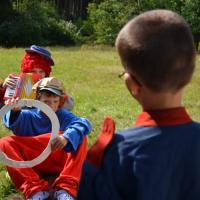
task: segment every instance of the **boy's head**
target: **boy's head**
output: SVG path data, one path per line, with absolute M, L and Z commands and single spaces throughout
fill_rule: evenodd
M 195 65 L 195 50 L 191 31 L 185 20 L 180 16 L 172 11 L 164 10 L 152 10 L 144 13 L 134 18 L 125 25 L 120 32 L 116 40 L 116 46 L 120 56 L 123 65 L 125 69 L 135 81 L 142 85 L 144 85 L 152 91 L 157 92 L 175 92 L 184 87 L 191 79 Z
M 57 79 L 53 77 L 47 77 L 49 78 L 44 78 L 39 81 L 34 85 L 32 89 L 35 91 L 36 91 L 36 99 L 37 99 L 45 103 L 51 107 L 54 111 L 57 111 L 58 108 L 62 106 L 64 95 L 65 97 L 65 89 L 62 83 Z
M 51 53 L 45 49 L 35 45 L 33 45 L 29 48 L 24 51 L 26 51 L 25 55 L 22 60 L 21 65 L 21 71 L 25 73 L 26 73 L 32 72 L 40 74 L 42 78 L 47 77 L 50 75 L 51 71 L 51 66 L 54 65 L 54 62 L 52 58 L 51 57 Z

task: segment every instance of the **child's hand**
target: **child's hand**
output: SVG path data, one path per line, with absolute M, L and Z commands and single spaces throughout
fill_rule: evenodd
M 17 77 L 12 74 L 10 74 L 4 81 L 2 85 L 4 88 L 8 87 L 13 88 L 14 87 L 15 89 L 18 79 L 16 78 Z
M 51 141 L 51 147 L 52 151 L 61 150 L 67 145 L 68 141 L 67 139 L 66 139 L 61 135 L 55 138 L 55 139 Z
M 15 104 L 19 101 L 19 98 L 11 98 L 13 99 L 9 99 L 4 102 L 5 105 L 7 105 L 11 106 Z M 22 110 L 21 109 L 21 107 L 16 107 L 11 110 L 16 111 Z

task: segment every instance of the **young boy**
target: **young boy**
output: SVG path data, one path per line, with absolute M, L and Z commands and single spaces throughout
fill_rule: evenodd
M 81 181 L 78 195 L 78 199 L 83 200 L 109 199 L 120 200 L 200 200 L 200 194 L 200 124 L 192 120 L 186 111 L 182 104 L 183 89 L 190 82 L 195 66 L 195 51 L 192 34 L 188 25 L 182 17 L 175 13 L 167 10 L 152 10 L 144 13 L 134 18 L 123 27 L 116 40 L 116 46 L 124 68 L 124 80 L 128 89 L 133 97 L 138 101 L 141 106 L 142 110 L 141 114 L 136 118 L 135 127 L 115 134 L 113 140 L 106 148 L 100 168 L 94 168 L 91 164 L 85 163 L 83 168 Z
M 48 77 L 49 77 L 52 70 L 52 66 L 54 65 L 54 61 L 51 56 L 51 53 L 47 50 L 39 46 L 33 45 L 32 45 L 27 49 L 25 50 L 25 54 L 21 62 L 21 72 L 26 73 L 34 73 L 39 74 L 41 78 Z M 10 74 L 5 80 L 2 84 L 0 81 L 0 104 L 2 105 L 4 100 L 3 99 L 6 87 L 15 87 L 16 83 L 16 79 L 14 75 Z M 74 104 L 73 98 L 70 96 L 66 96 L 65 101 L 63 107 L 70 111 L 73 110 Z
M 79 117 L 60 107 L 60 104 L 65 91 L 62 83 L 58 79 L 51 77 L 42 79 L 32 87 L 36 90 L 36 98 L 50 106 L 56 114 L 59 120 L 60 126 L 60 135 L 51 144 L 53 152 L 44 162 L 32 168 L 27 168 L 19 169 L 7 167 L 8 172 L 17 189 L 19 189 L 25 196 L 29 200 L 42 200 L 49 197 L 48 189 L 49 190 L 48 182 L 42 179 L 45 175 L 58 174 L 58 178 L 54 181 L 53 186 L 55 190 L 54 197 L 59 200 L 73 200 L 76 195 L 80 177 L 82 165 L 85 158 L 86 150 L 86 140 L 85 135 L 91 133 L 91 125 L 87 119 Z M 0 141 L 0 149 L 6 153 L 9 158 L 16 160 L 31 160 L 39 155 L 47 145 L 50 136 L 49 132 L 51 132 L 51 123 L 48 117 L 42 112 L 36 108 L 30 109 L 24 109 L 18 110 L 16 107 L 15 109 L 7 113 L 4 118 L 4 125 L 14 132 L 14 136 L 3 137 Z

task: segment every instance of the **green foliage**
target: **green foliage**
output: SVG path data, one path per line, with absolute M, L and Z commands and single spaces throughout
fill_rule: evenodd
M 87 37 L 91 41 L 99 44 L 109 44 L 113 45 L 117 34 L 121 28 L 129 19 L 138 14 L 145 11 L 155 9 L 169 9 L 174 11 L 184 16 L 191 26 L 194 35 L 198 44 L 198 39 L 200 39 L 200 15 L 199 0 L 167 0 L 169 1 L 163 0 L 139 0 L 135 1 L 131 0 L 104 0 L 102 1 L 91 1 L 94 3 L 90 3 L 88 9 L 88 16 L 87 23 L 82 26 L 81 33 Z M 87 27 L 90 31 L 90 36 L 84 33 L 88 33 L 86 31 Z M 89 24 L 90 26 L 86 25 Z
M 94 36 L 93 38 L 97 44 L 109 44 L 113 45 L 116 37 L 119 31 L 122 27 L 129 19 L 142 12 L 153 9 L 170 9 L 180 13 L 181 9 L 184 4 L 184 0 L 175 0 L 177 1 L 171 0 L 167 1 L 163 0 L 140 0 L 136 1 L 130 0 L 106 0 L 96 3 L 90 3 L 88 9 L 88 15 L 89 13 L 88 21 L 92 27 Z
M 91 19 L 84 20 L 78 19 L 76 22 L 77 27 L 80 27 L 79 32 L 78 38 L 79 43 L 86 44 L 91 44 L 95 39 L 94 34 L 94 30 L 93 25 L 90 20 Z
M 26 20 L 28 19 L 23 17 L 25 16 L 17 16 L 17 17 L 10 21 L 6 21 L 0 25 L 0 44 L 3 46 L 11 47 L 12 46 L 24 46 L 28 44 L 28 45 L 34 43 L 41 42 L 42 40 L 41 32 L 41 28 L 39 23 L 29 23 L 34 21 L 30 20 Z M 37 33 L 36 35 L 36 31 L 37 29 Z
M 198 49 L 200 38 L 200 22 L 199 24 L 200 18 L 200 10 L 199 5 L 200 1 L 198 0 L 185 0 L 185 4 L 182 8 L 182 14 L 190 25 L 193 33 L 196 47 L 197 51 Z
M 5 200 L 5 197 L 9 196 L 11 194 L 16 192 L 14 185 L 13 185 L 7 172 L 5 169 L 2 169 L 0 173 L 0 199 L 4 198 Z
M 47 44 L 52 45 L 73 45 L 78 39 L 78 31 L 76 26 L 70 22 L 69 22 L 62 20 L 56 21 L 56 20 L 52 18 L 53 19 L 49 19 L 49 22 L 46 28 L 45 34 L 49 41 Z
M 139 3 L 139 7 L 140 11 L 145 11 L 155 9 L 168 9 L 178 12 L 179 14 L 182 6 L 183 6 L 184 2 L 184 0 L 167 0 L 169 1 L 163 0 L 142 0 L 138 1 Z
M 58 14 L 53 6 L 49 3 L 45 1 L 34 0 L 30 1 L 25 0 L 19 5 L 19 9 L 15 8 L 17 13 L 11 20 L 5 21 L 0 25 L 0 42 L 1 46 L 5 46 L 9 47 L 14 46 L 27 46 L 34 43 L 44 45 L 55 45 L 53 44 L 69 45 L 74 44 L 77 38 L 77 33 L 76 27 L 71 24 L 70 22 L 66 22 L 62 20 L 60 20 Z
M 22 1 L 14 0 L 12 1 L 2 0 L 0 10 L 0 36 L 0 45 L 9 47 L 14 46 L 27 46 L 34 43 L 42 45 L 63 45 L 88 44 L 100 44 L 113 45 L 116 37 L 119 31 L 122 27 L 129 19 L 142 12 L 153 9 L 170 9 L 184 16 L 191 26 L 195 39 L 196 44 L 197 46 L 200 39 L 200 13 L 199 0 L 136 0 L 90 0 L 88 8 L 88 16 L 86 20 L 76 19 L 72 22 L 64 20 L 57 11 L 53 2 L 54 1 L 38 0 L 20 0 Z
M 0 3 L 1 4 L 0 9 L 0 23 L 1 23 L 5 20 L 9 18 L 10 18 L 10 17 L 12 14 L 12 5 L 10 0 L 1 0 Z
M 106 44 L 110 44 L 113 45 L 116 37 L 118 33 L 121 28 L 127 21 L 132 16 L 136 14 L 137 14 L 137 5 L 136 3 L 132 3 L 132 7 L 130 3 L 130 2 L 126 0 L 122 1 L 114 0 L 106 0 L 101 3 L 97 5 L 97 4 L 93 3 L 89 4 L 88 13 L 89 11 L 89 17 L 88 19 L 92 25 L 94 30 L 95 40 L 96 43 Z
M 200 1 L 198 0 L 187 0 L 185 1 L 185 5 L 186 6 L 182 7 L 182 14 L 186 19 L 190 25 L 194 34 L 200 34 L 200 9 L 199 4 L 200 6 Z

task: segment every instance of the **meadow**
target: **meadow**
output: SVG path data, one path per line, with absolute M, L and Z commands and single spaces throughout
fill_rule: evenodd
M 84 46 L 79 48 L 47 47 L 51 51 L 55 64 L 51 75 L 56 77 L 63 81 L 67 91 L 74 99 L 75 105 L 73 112 L 78 115 L 89 119 L 93 126 L 93 131 L 89 136 L 88 145 L 90 146 L 96 139 L 100 131 L 103 120 L 106 116 L 110 116 L 116 121 L 116 130 L 118 131 L 133 126 L 135 118 L 141 110 L 137 102 L 129 94 L 122 80 L 117 77 L 123 69 L 118 56 L 114 48 L 110 47 L 88 47 Z M 198 55 L 196 70 L 190 84 L 185 89 L 185 94 L 183 102 L 183 105 L 187 107 L 189 113 L 194 120 L 200 121 L 200 70 L 200 58 Z M 0 78 L 4 79 L 8 74 L 13 73 L 18 74 L 20 70 L 20 65 L 24 52 L 24 48 L 14 48 L 8 49 L 0 48 Z M 15 191 L 13 186 L 6 173 L 5 167 L 0 162 L 0 200 L 12 199 L 10 198 L 13 196 L 21 195 Z M 7 136 L 5 135 L 11 134 L 0 122 L 0 137 Z

